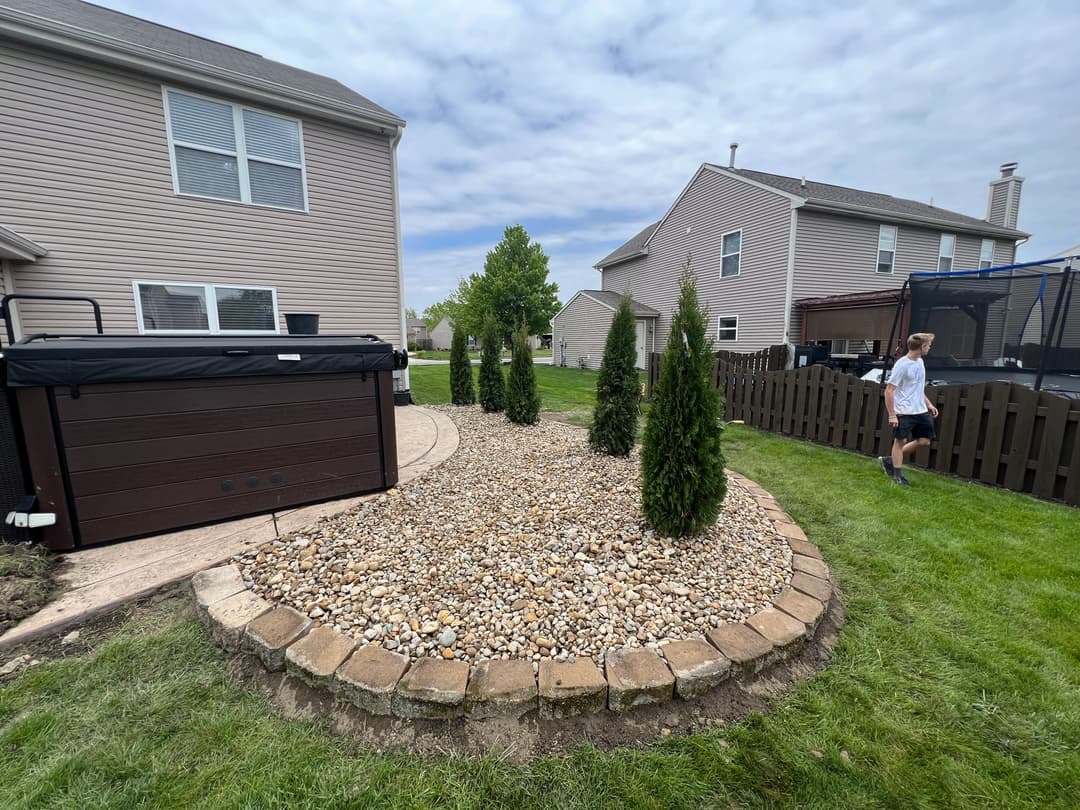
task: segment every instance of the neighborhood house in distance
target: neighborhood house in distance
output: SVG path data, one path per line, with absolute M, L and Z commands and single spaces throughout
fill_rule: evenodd
M 628 295 L 637 316 L 638 365 L 645 369 L 649 352 L 663 352 L 678 297 L 680 274 L 690 255 L 701 302 L 708 308 L 710 332 L 718 348 L 750 353 L 777 344 L 830 339 L 836 351 L 880 353 L 888 339 L 897 293 L 905 277 L 913 271 L 976 269 L 1013 264 L 1017 243 L 1031 235 L 1016 229 L 1022 182 L 1015 163 L 1004 164 L 990 185 L 986 219 L 979 219 L 916 201 L 734 167 L 734 144 L 729 167 L 704 163 L 661 220 L 649 226 L 594 265 L 601 274 L 600 289 L 578 291 L 552 320 L 554 364 L 598 368 L 615 308 L 621 296 Z M 880 292 L 883 302 L 871 296 L 856 309 L 829 309 L 820 297 Z M 805 336 L 802 300 L 814 298 L 815 335 Z
M 247 335 L 285 332 L 287 314 L 318 314 L 323 334 L 374 334 L 401 347 L 405 340 L 399 240 L 396 149 L 405 121 L 332 79 L 265 59 L 255 54 L 77 0 L 0 0 L 0 140 L 0 260 L 3 293 L 89 296 L 100 301 L 106 333 Z M 16 306 L 15 335 L 43 332 L 86 333 L 94 330 L 86 304 L 23 301 Z

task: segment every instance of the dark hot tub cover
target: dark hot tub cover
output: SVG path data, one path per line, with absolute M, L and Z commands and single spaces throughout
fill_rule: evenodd
M 370 372 L 394 369 L 393 345 L 372 336 L 255 336 L 233 337 L 211 336 L 119 336 L 89 335 L 69 337 L 31 337 L 2 350 L 7 367 L 7 384 L 15 387 L 69 385 L 225 377 Z

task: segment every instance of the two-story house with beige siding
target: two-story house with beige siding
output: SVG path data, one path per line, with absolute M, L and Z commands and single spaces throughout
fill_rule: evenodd
M 100 302 L 106 333 L 259 334 L 285 332 L 287 313 L 318 313 L 323 333 L 374 333 L 400 346 L 404 337 L 396 158 L 404 120 L 336 81 L 266 59 L 259 55 L 76 0 L 0 0 L 0 274 L 4 293 L 90 296 Z M 78 304 L 18 302 L 14 316 L 16 333 L 93 331 L 89 308 Z
M 752 352 L 774 344 L 802 342 L 800 299 L 896 289 L 911 271 L 974 269 L 1013 263 L 1017 242 L 1030 235 L 1016 229 L 1022 179 L 1015 175 L 1015 164 L 1006 164 L 990 186 L 987 218 L 979 219 L 912 200 L 728 166 L 703 164 L 661 220 L 649 226 L 594 265 L 601 273 L 600 290 L 583 290 L 553 319 L 553 345 L 556 364 L 599 366 L 613 311 L 612 301 L 628 294 L 638 315 L 639 364 L 648 352 L 663 351 L 678 297 L 679 278 L 688 258 L 696 277 L 700 299 L 709 311 L 709 327 L 718 348 Z

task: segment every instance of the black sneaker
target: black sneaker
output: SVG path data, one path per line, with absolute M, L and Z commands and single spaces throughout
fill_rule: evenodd
M 910 486 L 910 482 L 907 480 L 902 471 L 897 471 L 893 477 L 894 483 L 901 486 Z
M 890 456 L 882 456 L 878 457 L 878 461 L 886 475 L 890 477 L 894 477 L 895 471 L 893 462 Z

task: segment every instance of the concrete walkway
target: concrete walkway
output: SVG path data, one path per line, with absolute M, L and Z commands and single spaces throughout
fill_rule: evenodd
M 319 518 L 343 512 L 374 496 L 370 495 L 339 500 L 147 538 L 88 549 L 65 555 L 67 563 L 61 579 L 67 589 L 59 598 L 0 636 L 0 650 L 43 635 L 58 631 L 223 562 L 246 549 L 315 523 Z M 457 450 L 459 439 L 456 427 L 445 414 L 414 406 L 395 407 L 398 452 L 399 484 L 405 484 L 449 458 Z

